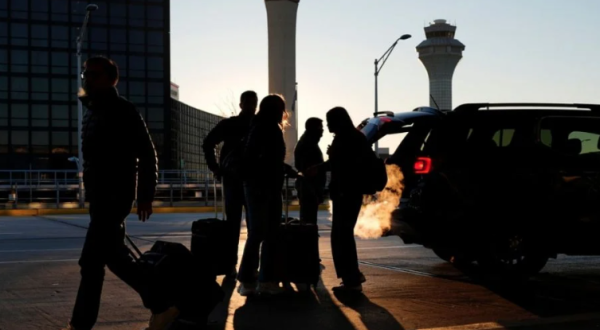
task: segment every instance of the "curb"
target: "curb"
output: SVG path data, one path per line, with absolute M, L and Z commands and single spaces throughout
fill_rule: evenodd
M 0 210 L 0 216 L 27 216 L 31 217 L 35 216 L 52 215 L 63 215 L 86 214 L 90 213 L 88 209 L 75 208 L 73 209 L 24 209 Z M 214 207 L 153 207 L 153 213 L 210 213 L 215 212 Z M 289 211 L 299 211 L 299 205 L 289 205 Z M 328 205 L 324 204 L 319 206 L 319 210 L 328 210 Z M 133 207 L 131 213 L 133 214 L 137 213 L 137 209 Z M 222 208 L 218 207 L 218 212 L 220 212 Z

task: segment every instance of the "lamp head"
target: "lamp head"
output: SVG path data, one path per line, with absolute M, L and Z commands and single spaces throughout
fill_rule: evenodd
M 94 4 L 90 4 L 86 7 L 86 11 L 88 11 L 89 12 L 94 11 L 98 9 L 98 5 Z
M 405 40 L 411 38 L 411 35 L 409 34 L 405 34 L 401 36 L 400 39 L 401 40 Z

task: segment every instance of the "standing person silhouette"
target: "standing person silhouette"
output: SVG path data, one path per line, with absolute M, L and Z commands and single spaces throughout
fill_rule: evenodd
M 226 239 L 230 241 L 230 250 L 229 257 L 231 260 L 231 272 L 227 275 L 227 279 L 235 279 L 236 275 L 236 267 L 238 260 L 238 251 L 240 236 L 240 231 L 242 216 L 242 208 L 244 207 L 246 211 L 246 219 L 248 219 L 248 210 L 245 199 L 242 178 L 236 173 L 226 173 L 221 167 L 221 165 L 228 154 L 240 147 L 243 138 L 247 135 L 251 122 L 255 115 L 258 101 L 257 94 L 253 91 L 246 91 L 240 95 L 240 114 L 223 120 L 216 125 L 209 133 L 204 140 L 202 148 L 209 168 L 217 178 L 221 178 L 224 190 L 226 219 L 230 226 L 229 235 Z M 223 146 L 220 155 L 220 159 L 218 163 L 215 156 L 215 147 L 223 141 Z
M 249 211 L 248 228 L 248 236 L 245 247 L 238 277 L 240 284 L 238 291 L 243 297 L 257 292 L 271 294 L 277 294 L 283 291 L 275 277 L 275 257 L 274 253 L 275 235 L 282 218 L 282 191 L 284 180 L 284 175 L 294 173 L 290 166 L 284 163 L 286 148 L 283 133 L 283 124 L 286 113 L 286 107 L 284 99 L 277 95 L 269 95 L 262 100 L 258 112 L 253 121 L 242 156 L 245 171 L 244 184 L 244 189 Z M 259 264 L 260 270 L 257 275 Z
M 332 202 L 332 220 L 331 243 L 334 264 L 338 278 L 342 279 L 341 285 L 332 289 L 335 291 L 362 292 L 362 284 L 366 279 L 359 269 L 354 231 L 363 201 L 363 194 L 360 188 L 352 178 L 366 170 L 366 165 L 362 156 L 368 152 L 372 152 L 365 136 L 354 125 L 346 109 L 339 107 L 335 107 L 326 113 L 328 130 L 335 135 L 331 146 L 328 150 L 329 160 L 321 165 L 314 166 L 308 169 L 306 174 L 310 177 L 325 171 L 331 171 L 330 194 Z

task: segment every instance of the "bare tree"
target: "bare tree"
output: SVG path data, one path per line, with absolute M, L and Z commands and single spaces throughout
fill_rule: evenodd
M 239 109 L 238 105 L 236 101 L 237 99 L 234 94 L 232 90 L 229 90 L 229 94 L 226 98 L 221 98 L 221 100 L 220 104 L 216 104 L 217 109 L 219 109 L 220 115 L 227 118 L 228 117 L 234 116 L 238 114 L 239 113 Z

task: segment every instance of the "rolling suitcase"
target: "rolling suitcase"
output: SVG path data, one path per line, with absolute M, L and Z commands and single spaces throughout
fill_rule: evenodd
M 224 297 L 224 292 L 211 275 L 195 261 L 190 251 L 183 245 L 179 243 L 160 241 L 156 241 L 149 251 L 142 253 L 127 234 L 126 239 L 134 251 L 129 251 L 137 264 L 141 266 L 150 288 L 149 299 L 160 299 L 165 300 L 180 310 L 182 317 L 204 321 L 216 306 Z
M 215 209 L 215 218 L 201 219 L 193 222 L 192 226 L 191 251 L 198 263 L 208 267 L 214 276 L 231 274 L 233 261 L 231 260 L 231 256 L 234 252 L 230 250 L 234 247 L 228 239 L 231 229 L 231 224 L 226 220 L 225 213 L 224 189 L 221 189 L 222 202 L 222 215 L 223 219 L 218 219 L 216 179 L 214 183 Z
M 319 281 L 321 273 L 318 240 L 319 240 L 318 227 L 316 224 L 301 223 L 300 219 L 289 217 L 288 178 L 286 176 L 285 187 L 285 214 L 278 229 L 277 252 L 277 277 L 278 281 L 286 283 L 304 284 L 316 286 Z

